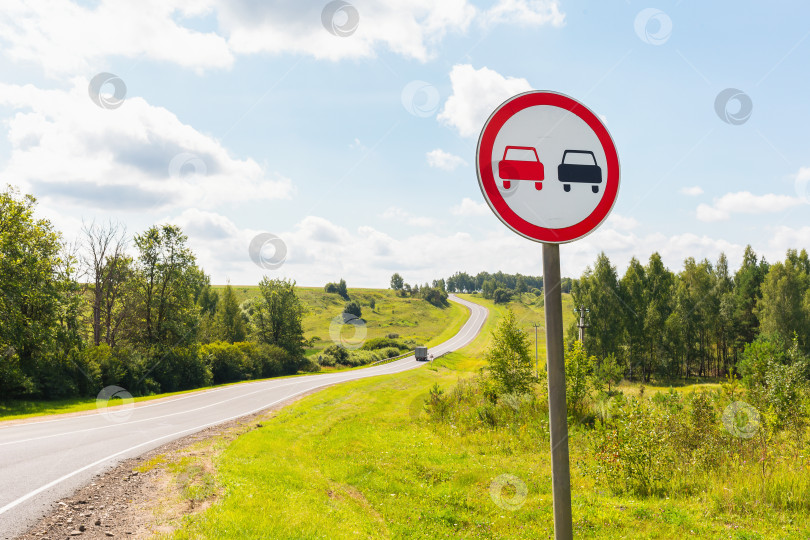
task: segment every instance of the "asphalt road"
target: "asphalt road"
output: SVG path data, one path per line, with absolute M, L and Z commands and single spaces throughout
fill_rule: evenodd
M 0 538 L 9 539 L 21 534 L 52 509 L 57 501 L 70 495 L 97 475 L 125 459 L 131 458 L 171 441 L 211 426 L 261 411 L 287 399 L 317 388 L 341 382 L 409 370 L 426 364 L 411 356 L 385 365 L 331 374 L 320 374 L 239 384 L 133 406 L 100 411 L 85 415 L 59 418 L 0 427 Z M 487 309 L 451 295 L 450 299 L 469 308 L 472 314 L 457 335 L 445 342 L 430 348 L 430 353 L 435 356 L 464 347 L 478 334 L 487 316 Z

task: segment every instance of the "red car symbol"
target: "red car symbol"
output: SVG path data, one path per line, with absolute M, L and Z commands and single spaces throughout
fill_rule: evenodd
M 544 168 L 534 147 L 512 146 L 507 146 L 504 152 L 503 159 L 498 162 L 498 170 L 499 176 L 503 181 L 503 188 L 509 189 L 513 180 L 523 180 L 534 181 L 537 190 L 541 190 L 544 177 Z M 534 155 L 534 160 L 507 159 L 507 155 L 510 150 L 518 150 L 531 151 Z

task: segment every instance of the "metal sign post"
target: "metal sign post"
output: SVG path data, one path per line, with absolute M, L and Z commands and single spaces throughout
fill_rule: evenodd
M 572 524 L 568 436 L 563 335 L 559 245 L 544 243 L 543 248 L 543 279 L 547 358 L 549 415 L 552 474 L 553 508 L 555 540 L 569 540 L 573 539 Z
M 514 232 L 531 240 L 543 243 L 544 299 L 546 337 L 555 540 L 572 540 L 572 521 L 561 294 L 559 244 L 578 240 L 596 229 L 607 217 L 615 202 L 619 186 L 619 160 L 614 143 L 601 119 L 581 103 L 563 94 L 545 91 L 530 91 L 508 99 L 495 110 L 486 121 L 479 138 L 476 155 L 476 170 L 482 194 L 495 215 Z

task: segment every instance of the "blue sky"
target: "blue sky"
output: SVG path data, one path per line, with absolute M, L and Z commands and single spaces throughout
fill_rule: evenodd
M 808 70 L 810 51 L 809 8 L 801 2 L 663 2 L 653 5 L 631 1 L 579 2 L 540 0 L 353 1 L 336 10 L 332 33 L 321 17 L 329 2 L 214 0 L 16 2 L 0 7 L 0 178 L 40 198 L 40 210 L 71 240 L 77 238 L 82 222 L 119 220 L 131 234 L 166 220 L 183 226 L 200 261 L 215 283 L 255 284 L 263 274 L 295 278 L 301 285 L 318 285 L 344 276 L 351 286 L 386 286 L 393 271 L 419 284 L 460 270 L 541 273 L 541 247 L 504 228 L 484 204 L 473 165 L 477 136 L 489 112 L 510 95 L 533 88 L 559 91 L 582 101 L 603 118 L 618 148 L 622 169 L 621 189 L 611 217 L 592 236 L 562 247 L 563 274 L 578 275 L 603 249 L 622 272 L 631 255 L 645 261 L 656 249 L 675 271 L 686 256 L 715 259 L 724 250 L 735 268 L 746 244 L 775 261 L 789 248 L 808 248 L 810 184 Z M 251 260 L 247 246 L 261 232 L 280 236 L 288 250 L 283 264 L 263 269 Z M 88 84 L 99 73 L 112 73 L 127 86 L 121 106 L 106 109 L 90 100 Z M 731 87 L 753 106 L 749 115 L 731 123 L 740 113 L 738 99 L 716 108 L 717 95 Z

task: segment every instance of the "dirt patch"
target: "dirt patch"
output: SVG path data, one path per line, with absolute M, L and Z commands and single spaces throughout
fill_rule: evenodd
M 17 538 L 22 540 L 101 539 L 117 538 L 140 539 L 171 534 L 184 516 L 203 511 L 215 503 L 222 493 L 214 480 L 216 457 L 238 436 L 262 426 L 262 422 L 267 422 L 283 407 L 323 388 L 319 388 L 307 393 L 293 397 L 262 412 L 209 428 L 166 444 L 135 458 L 121 462 L 113 469 L 95 477 L 91 483 L 79 489 L 70 497 L 58 501 L 53 511 Z

